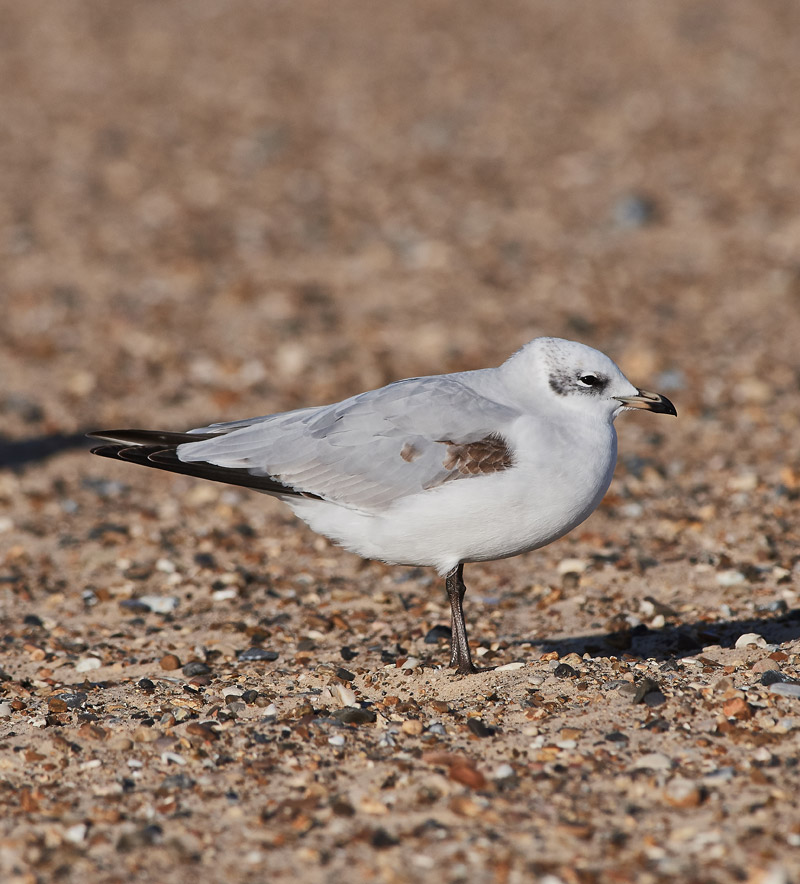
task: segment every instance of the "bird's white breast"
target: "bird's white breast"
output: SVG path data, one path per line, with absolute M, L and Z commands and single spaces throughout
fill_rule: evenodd
M 521 416 L 505 434 L 515 453 L 512 469 L 448 481 L 439 487 L 402 497 L 380 513 L 366 513 L 315 500 L 288 501 L 296 513 L 314 529 L 360 555 L 396 563 L 433 566 L 445 573 L 459 562 L 489 560 L 511 556 L 542 546 L 560 537 L 585 520 L 598 505 L 610 484 L 616 459 L 616 435 L 611 422 L 545 423 Z

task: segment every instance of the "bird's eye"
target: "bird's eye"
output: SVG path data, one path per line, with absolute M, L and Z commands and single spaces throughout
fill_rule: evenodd
M 602 386 L 603 381 L 602 383 L 601 379 L 594 375 L 590 374 L 586 374 L 578 378 L 579 383 L 583 386 L 591 388 L 596 387 Z

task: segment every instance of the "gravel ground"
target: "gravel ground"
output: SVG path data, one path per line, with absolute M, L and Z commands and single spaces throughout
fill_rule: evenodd
M 580 884 L 671 881 L 782 884 L 800 881 L 800 632 L 798 526 L 800 503 L 800 77 L 797 3 L 651 2 L 322 2 L 1 0 L 0 228 L 3 322 L 0 326 L 0 879 L 11 884 L 151 882 L 434 882 Z M 678 421 L 632 413 L 619 421 L 621 464 L 600 511 L 565 540 L 521 558 L 467 567 L 467 616 L 477 655 L 496 670 L 460 679 L 446 669 L 448 605 L 434 573 L 361 561 L 311 534 L 278 503 L 256 494 L 90 458 L 80 435 L 113 425 L 177 428 L 334 400 L 397 378 L 495 364 L 538 333 L 576 338 L 608 352 L 635 382 L 671 396 Z

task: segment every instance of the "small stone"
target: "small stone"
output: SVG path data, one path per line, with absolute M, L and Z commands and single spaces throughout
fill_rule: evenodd
M 792 682 L 793 680 L 775 666 L 775 668 L 764 671 L 760 679 L 760 683 L 764 686 L 769 686 L 781 682 Z
M 84 841 L 89 827 L 84 823 L 79 823 L 67 828 L 64 832 L 64 836 L 65 840 L 73 844 L 78 845 Z
M 673 807 L 683 808 L 696 807 L 703 801 L 704 795 L 703 790 L 697 784 L 690 780 L 681 777 L 677 777 L 669 781 L 664 789 L 663 794 L 664 800 Z
M 100 668 L 102 665 L 102 661 L 96 657 L 90 656 L 82 658 L 75 663 L 75 671 L 81 673 L 91 671 Z
M 155 684 L 151 679 L 147 678 L 141 678 L 137 683 L 138 688 L 146 693 L 153 693 L 155 690 Z
M 190 722 L 186 727 L 186 732 L 191 735 L 200 737 L 209 742 L 215 741 L 219 739 L 219 735 L 210 723 Z
M 341 747 L 345 745 L 346 739 L 343 734 L 332 734 L 328 739 L 328 743 L 333 746 L 337 747 Z
M 496 729 L 487 725 L 480 719 L 476 717 L 470 717 L 467 721 L 467 727 L 473 734 L 481 738 L 489 737 L 496 734 Z
M 133 742 L 130 738 L 123 736 L 115 736 L 108 741 L 107 744 L 108 748 L 112 750 L 124 752 L 130 750 L 133 746 Z
M 344 724 L 353 724 L 357 725 L 373 723 L 377 720 L 377 713 L 371 710 L 354 707 L 348 707 L 336 711 L 332 713 L 332 717 Z
M 383 828 L 378 828 L 373 833 L 370 839 L 371 846 L 376 849 L 383 849 L 395 846 L 400 842 L 392 836 Z
M 754 673 L 765 673 L 771 670 L 779 670 L 779 665 L 773 660 L 768 657 L 756 661 L 751 668 Z
M 13 711 L 9 703 L 4 701 L 0 703 L 0 718 L 7 718 L 12 717 Z
M 635 760 L 633 766 L 634 770 L 643 770 L 647 769 L 655 771 L 668 770 L 672 768 L 672 760 L 667 756 L 661 753 L 648 753 Z
M 62 713 L 67 711 L 67 704 L 61 697 L 52 697 L 48 699 L 48 708 L 51 713 Z
M 335 673 L 335 677 L 345 682 L 352 682 L 355 678 L 355 674 L 351 672 L 343 667 L 339 667 Z
M 161 735 L 159 731 L 155 728 L 139 727 L 132 733 L 132 738 L 135 743 L 151 743 L 156 741 Z
M 343 684 L 336 682 L 330 686 L 331 693 L 341 706 L 350 707 L 356 705 L 356 694 L 352 689 Z
M 244 662 L 263 661 L 271 662 L 278 659 L 279 653 L 275 651 L 269 650 L 259 647 L 252 647 L 237 653 L 237 659 Z
M 732 697 L 723 703 L 723 714 L 728 718 L 734 718 L 740 720 L 749 720 L 752 716 L 752 710 L 748 703 L 740 697 Z
M 498 672 L 505 671 L 512 671 L 520 669 L 524 667 L 525 663 L 521 661 L 515 661 L 499 666 L 497 666 L 494 671 Z
M 443 625 L 436 625 L 429 630 L 424 639 L 424 643 L 429 644 L 436 644 L 440 641 L 445 639 L 449 641 L 452 639 L 452 632 L 450 627 Z
M 172 596 L 144 595 L 135 600 L 141 606 L 154 613 L 161 614 L 166 614 L 170 613 L 176 609 L 179 603 L 179 598 Z
M 581 737 L 583 733 L 581 729 L 570 727 L 564 727 L 559 732 L 559 737 L 561 740 L 576 741 Z
M 800 698 L 800 683 L 790 682 L 779 682 L 769 686 L 769 693 L 772 695 L 787 697 L 796 699 Z
M 487 781 L 484 775 L 473 766 L 465 764 L 457 764 L 450 766 L 448 772 L 449 778 L 472 789 L 481 789 L 487 787 Z
M 645 678 L 636 685 L 636 689 L 632 698 L 632 704 L 638 704 L 644 702 L 647 696 L 652 693 L 660 693 L 659 684 L 651 678 Z
M 348 646 L 343 646 L 340 650 L 340 654 L 342 658 L 345 662 L 349 662 L 358 656 L 358 652 L 353 650 Z
M 211 673 L 210 667 L 204 662 L 197 660 L 191 660 L 180 669 L 185 676 L 190 677 L 201 675 L 207 675 Z
M 506 780 L 515 776 L 515 770 L 509 763 L 500 763 L 491 774 L 492 779 L 497 780 Z
M 578 676 L 578 672 L 571 666 L 565 663 L 560 663 L 553 671 L 554 676 L 561 679 L 574 678 Z
M 173 652 L 163 655 L 159 662 L 160 668 L 167 671 L 172 671 L 181 668 L 181 661 Z
M 752 646 L 760 648 L 765 648 L 767 644 L 766 640 L 761 635 L 754 633 L 744 633 L 735 641 L 735 648 L 742 649 Z
M 716 581 L 720 586 L 727 587 L 731 587 L 743 583 L 746 578 L 741 572 L 734 570 L 727 570 L 716 573 Z
M 423 723 L 418 719 L 408 719 L 402 723 L 401 729 L 406 735 L 419 736 L 423 731 Z
M 466 795 L 457 795 L 450 801 L 449 806 L 450 810 L 461 816 L 472 818 L 479 816 L 482 812 L 481 807 L 474 801 Z

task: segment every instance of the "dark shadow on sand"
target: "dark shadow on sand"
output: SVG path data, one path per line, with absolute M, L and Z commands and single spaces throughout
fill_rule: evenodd
M 747 633 L 755 633 L 763 637 L 768 644 L 780 644 L 800 638 L 800 609 L 793 609 L 778 615 L 735 620 L 699 621 L 685 623 L 675 622 L 658 629 L 651 629 L 644 625 L 616 633 L 601 633 L 551 639 L 531 639 L 514 643 L 532 644 L 545 652 L 557 651 L 560 657 L 573 652 L 579 655 L 602 656 L 629 654 L 640 658 L 663 661 L 699 655 L 704 647 L 717 645 L 731 649 L 740 636 Z
M 0 437 L 0 469 L 4 468 L 19 469 L 33 463 L 37 463 L 57 454 L 70 450 L 81 448 L 89 449 L 92 443 L 84 433 L 68 434 L 57 433 L 18 440 L 10 440 Z

